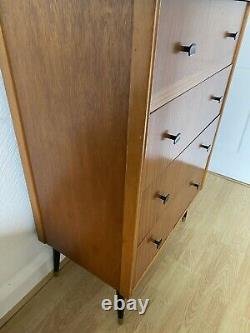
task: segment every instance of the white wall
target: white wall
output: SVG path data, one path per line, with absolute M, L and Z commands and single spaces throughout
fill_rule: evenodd
M 45 276 L 52 270 L 52 253 L 51 248 L 39 242 L 35 234 L 33 217 L 22 169 L 19 153 L 17 147 L 16 141 L 1 73 L 0 74 L 0 318 L 5 314 L 19 301 Z
M 218 137 L 215 146 L 210 165 L 210 170 L 245 183 L 250 184 L 250 19 L 249 19 L 236 67 L 231 87 L 223 115 Z

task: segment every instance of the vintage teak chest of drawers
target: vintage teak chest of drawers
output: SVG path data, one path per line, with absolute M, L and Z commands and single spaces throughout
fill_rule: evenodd
M 121 297 L 129 297 L 150 265 L 174 226 L 185 214 L 189 205 L 201 188 L 221 114 L 226 89 L 247 13 L 247 1 L 223 0 L 60 0 L 0 0 L 1 37 L 1 64 L 31 200 L 39 240 L 53 247 L 56 271 L 60 252 L 91 272 L 116 289 Z

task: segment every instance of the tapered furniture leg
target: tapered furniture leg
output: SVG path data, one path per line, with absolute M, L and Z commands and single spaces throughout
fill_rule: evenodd
M 117 310 L 118 322 L 121 324 L 123 322 L 124 314 L 125 309 L 120 310 L 120 309 Z M 125 300 L 124 299 L 122 295 L 121 296 L 118 290 L 116 292 L 118 299 L 119 300 Z M 120 301 L 118 303 L 118 308 L 120 308 L 122 304 L 121 303 Z
M 187 218 L 188 215 L 188 211 L 186 211 L 182 218 L 182 222 L 185 222 Z
M 53 257 L 54 273 L 55 273 L 59 272 L 60 262 L 60 252 L 59 252 L 53 248 Z

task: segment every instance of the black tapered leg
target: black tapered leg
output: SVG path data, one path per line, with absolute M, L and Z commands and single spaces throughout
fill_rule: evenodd
M 122 323 L 123 321 L 124 315 L 124 311 L 125 309 L 121 310 L 117 310 L 117 314 L 119 323 Z M 121 295 L 120 294 L 118 290 L 117 289 L 116 293 L 118 297 L 118 300 L 124 300 L 124 297 Z M 118 301 L 119 307 L 121 304 L 120 305 Z
M 188 215 L 188 211 L 186 211 L 182 218 L 182 222 L 185 222 L 187 218 Z
M 59 272 L 60 264 L 60 252 L 59 252 L 53 248 L 53 257 L 54 273 L 55 273 Z

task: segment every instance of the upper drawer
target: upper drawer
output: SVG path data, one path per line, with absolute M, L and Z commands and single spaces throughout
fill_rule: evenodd
M 160 109 L 150 115 L 149 119 L 147 145 L 146 152 L 143 183 L 143 189 L 151 184 L 170 162 L 178 156 L 199 134 L 210 123 L 218 116 L 221 108 L 220 98 L 224 95 L 226 85 L 231 67 L 229 67 L 186 93 L 167 104 Z M 179 135 L 176 141 L 173 140 L 173 137 Z M 212 98 L 218 98 L 218 101 L 214 99 Z M 171 140 L 171 135 L 173 136 Z
M 153 76 L 153 81 L 151 105 L 151 110 L 154 110 L 162 105 L 215 73 L 225 67 L 231 64 L 234 52 L 237 42 L 237 38 L 240 31 L 246 5 L 245 3 L 233 0 L 204 0 L 200 1 L 194 0 L 162 0 L 160 9 L 155 60 Z M 191 53 L 196 52 L 191 56 L 182 48 L 193 44 L 197 45 L 191 49 Z M 234 39 L 234 33 L 238 33 Z

